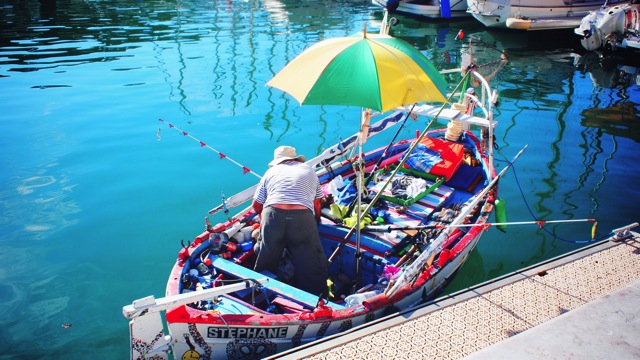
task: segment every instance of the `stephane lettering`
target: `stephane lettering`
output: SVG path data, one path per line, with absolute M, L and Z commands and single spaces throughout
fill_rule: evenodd
M 236 327 L 208 327 L 207 336 L 209 338 L 287 338 L 287 327 L 244 327 L 240 328 Z

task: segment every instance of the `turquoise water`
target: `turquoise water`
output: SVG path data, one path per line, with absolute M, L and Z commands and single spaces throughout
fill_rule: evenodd
M 315 41 L 369 29 L 376 32 L 382 13 L 365 1 L 319 3 L 300 1 L 65 1 L 0 1 L 0 88 L 2 92 L 0 119 L 0 309 L 0 359 L 120 359 L 128 357 L 128 324 L 121 313 L 122 306 L 147 295 L 161 296 L 181 243 L 201 233 L 207 211 L 220 203 L 222 191 L 227 197 L 258 181 L 256 177 L 157 120 L 163 118 L 259 174 L 264 172 L 276 146 L 290 144 L 309 157 L 357 131 L 358 108 L 299 106 L 296 101 L 264 84 L 291 59 Z M 461 59 L 461 42 L 452 41 L 459 29 L 509 52 L 510 62 L 493 81 L 502 96 L 497 115 L 498 158 L 511 159 L 526 143 L 529 147 L 500 184 L 500 194 L 507 203 L 509 221 L 532 221 L 527 204 L 538 217 L 550 220 L 597 218 L 599 235 L 640 219 L 637 155 L 640 148 L 640 91 L 638 69 L 578 52 L 579 45 L 570 32 L 540 38 L 530 35 L 486 31 L 471 20 L 427 24 L 403 17 L 393 33 L 418 47 L 441 68 L 458 67 Z M 547 226 L 556 237 L 533 226 L 511 226 L 505 234 L 491 227 L 448 290 L 453 291 L 578 248 L 590 237 L 590 223 Z M 403 134 L 410 137 L 425 124 L 412 124 Z M 386 138 L 371 141 L 382 146 L 390 139 Z

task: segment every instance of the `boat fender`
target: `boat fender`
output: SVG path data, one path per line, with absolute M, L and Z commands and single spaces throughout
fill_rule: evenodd
M 237 222 L 223 231 L 220 235 L 223 239 L 223 240 L 227 241 L 235 235 L 244 225 L 242 222 Z
M 235 237 L 239 244 L 252 240 L 251 239 L 251 237 L 254 230 L 259 229 L 260 225 L 259 223 L 255 223 L 253 224 L 245 227 L 241 229 L 239 233 L 233 236 Z M 241 239 L 240 237 L 236 238 L 239 234 L 243 234 L 242 235 Z
M 195 238 L 193 243 L 192 246 L 201 244 L 202 242 L 210 238 L 210 233 L 209 231 L 205 231 L 199 235 Z
M 448 249 L 444 249 L 441 253 L 437 260 L 436 265 L 437 267 L 442 268 L 453 256 L 452 257 L 452 252 Z
M 239 244 L 244 242 L 245 240 L 245 234 L 240 231 L 233 235 L 230 240 L 234 242 Z
M 504 200 L 500 198 L 499 198 L 495 200 L 495 212 L 496 222 L 501 223 L 505 223 L 507 222 L 506 211 L 506 204 Z M 500 230 L 504 232 L 506 229 L 506 225 L 497 225 L 496 227 Z
M 399 0 L 387 0 L 386 5 L 386 9 L 392 12 L 396 10 L 399 6 Z
M 320 299 L 317 304 L 316 308 L 315 308 L 313 313 L 315 318 L 318 319 L 327 318 L 331 318 L 333 314 L 333 312 L 332 308 L 325 303 L 324 299 Z

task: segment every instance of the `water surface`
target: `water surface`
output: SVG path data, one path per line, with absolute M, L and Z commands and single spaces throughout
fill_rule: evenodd
M 0 359 L 119 359 L 128 357 L 128 324 L 121 314 L 122 306 L 147 295 L 163 296 L 166 280 L 182 240 L 189 241 L 203 230 L 206 211 L 220 203 L 222 193 L 227 196 L 255 183 L 257 178 L 157 120 L 162 117 L 257 173 L 263 174 L 275 147 L 288 143 L 309 157 L 357 131 L 358 109 L 343 107 L 300 107 L 294 99 L 264 85 L 276 72 L 308 46 L 321 39 L 349 35 L 362 30 L 376 31 L 382 14 L 366 1 L 278 1 L 8 1 L 0 1 L 0 88 L 2 92 L 0 119 L 0 298 Z M 535 217 L 551 220 L 597 218 L 599 237 L 614 228 L 639 220 L 640 175 L 636 168 L 640 137 L 640 89 L 637 69 L 580 52 L 570 32 L 541 39 L 530 35 L 486 31 L 472 20 L 428 23 L 400 17 L 401 23 L 391 31 L 419 48 L 440 68 L 458 67 L 467 50 L 454 39 L 459 30 L 507 51 L 511 61 L 492 82 L 500 92 L 497 120 L 498 159 L 511 159 L 525 144 L 529 147 L 500 184 L 500 196 L 507 202 L 509 221 L 529 221 Z M 491 227 L 448 290 L 453 291 L 582 247 L 590 237 L 590 224 L 580 223 L 545 227 L 513 225 L 505 234 Z M 409 137 L 426 124 L 412 124 L 403 134 Z M 382 146 L 389 138 L 371 141 Z

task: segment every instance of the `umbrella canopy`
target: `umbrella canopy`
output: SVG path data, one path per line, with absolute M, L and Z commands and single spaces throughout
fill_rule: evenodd
M 446 102 L 446 81 L 429 60 L 411 44 L 388 35 L 369 34 L 365 32 L 348 37 L 333 38 L 316 43 L 293 60 L 271 80 L 266 84 L 291 94 L 302 105 L 352 105 L 382 111 L 388 111 L 397 107 L 426 101 L 435 102 Z

